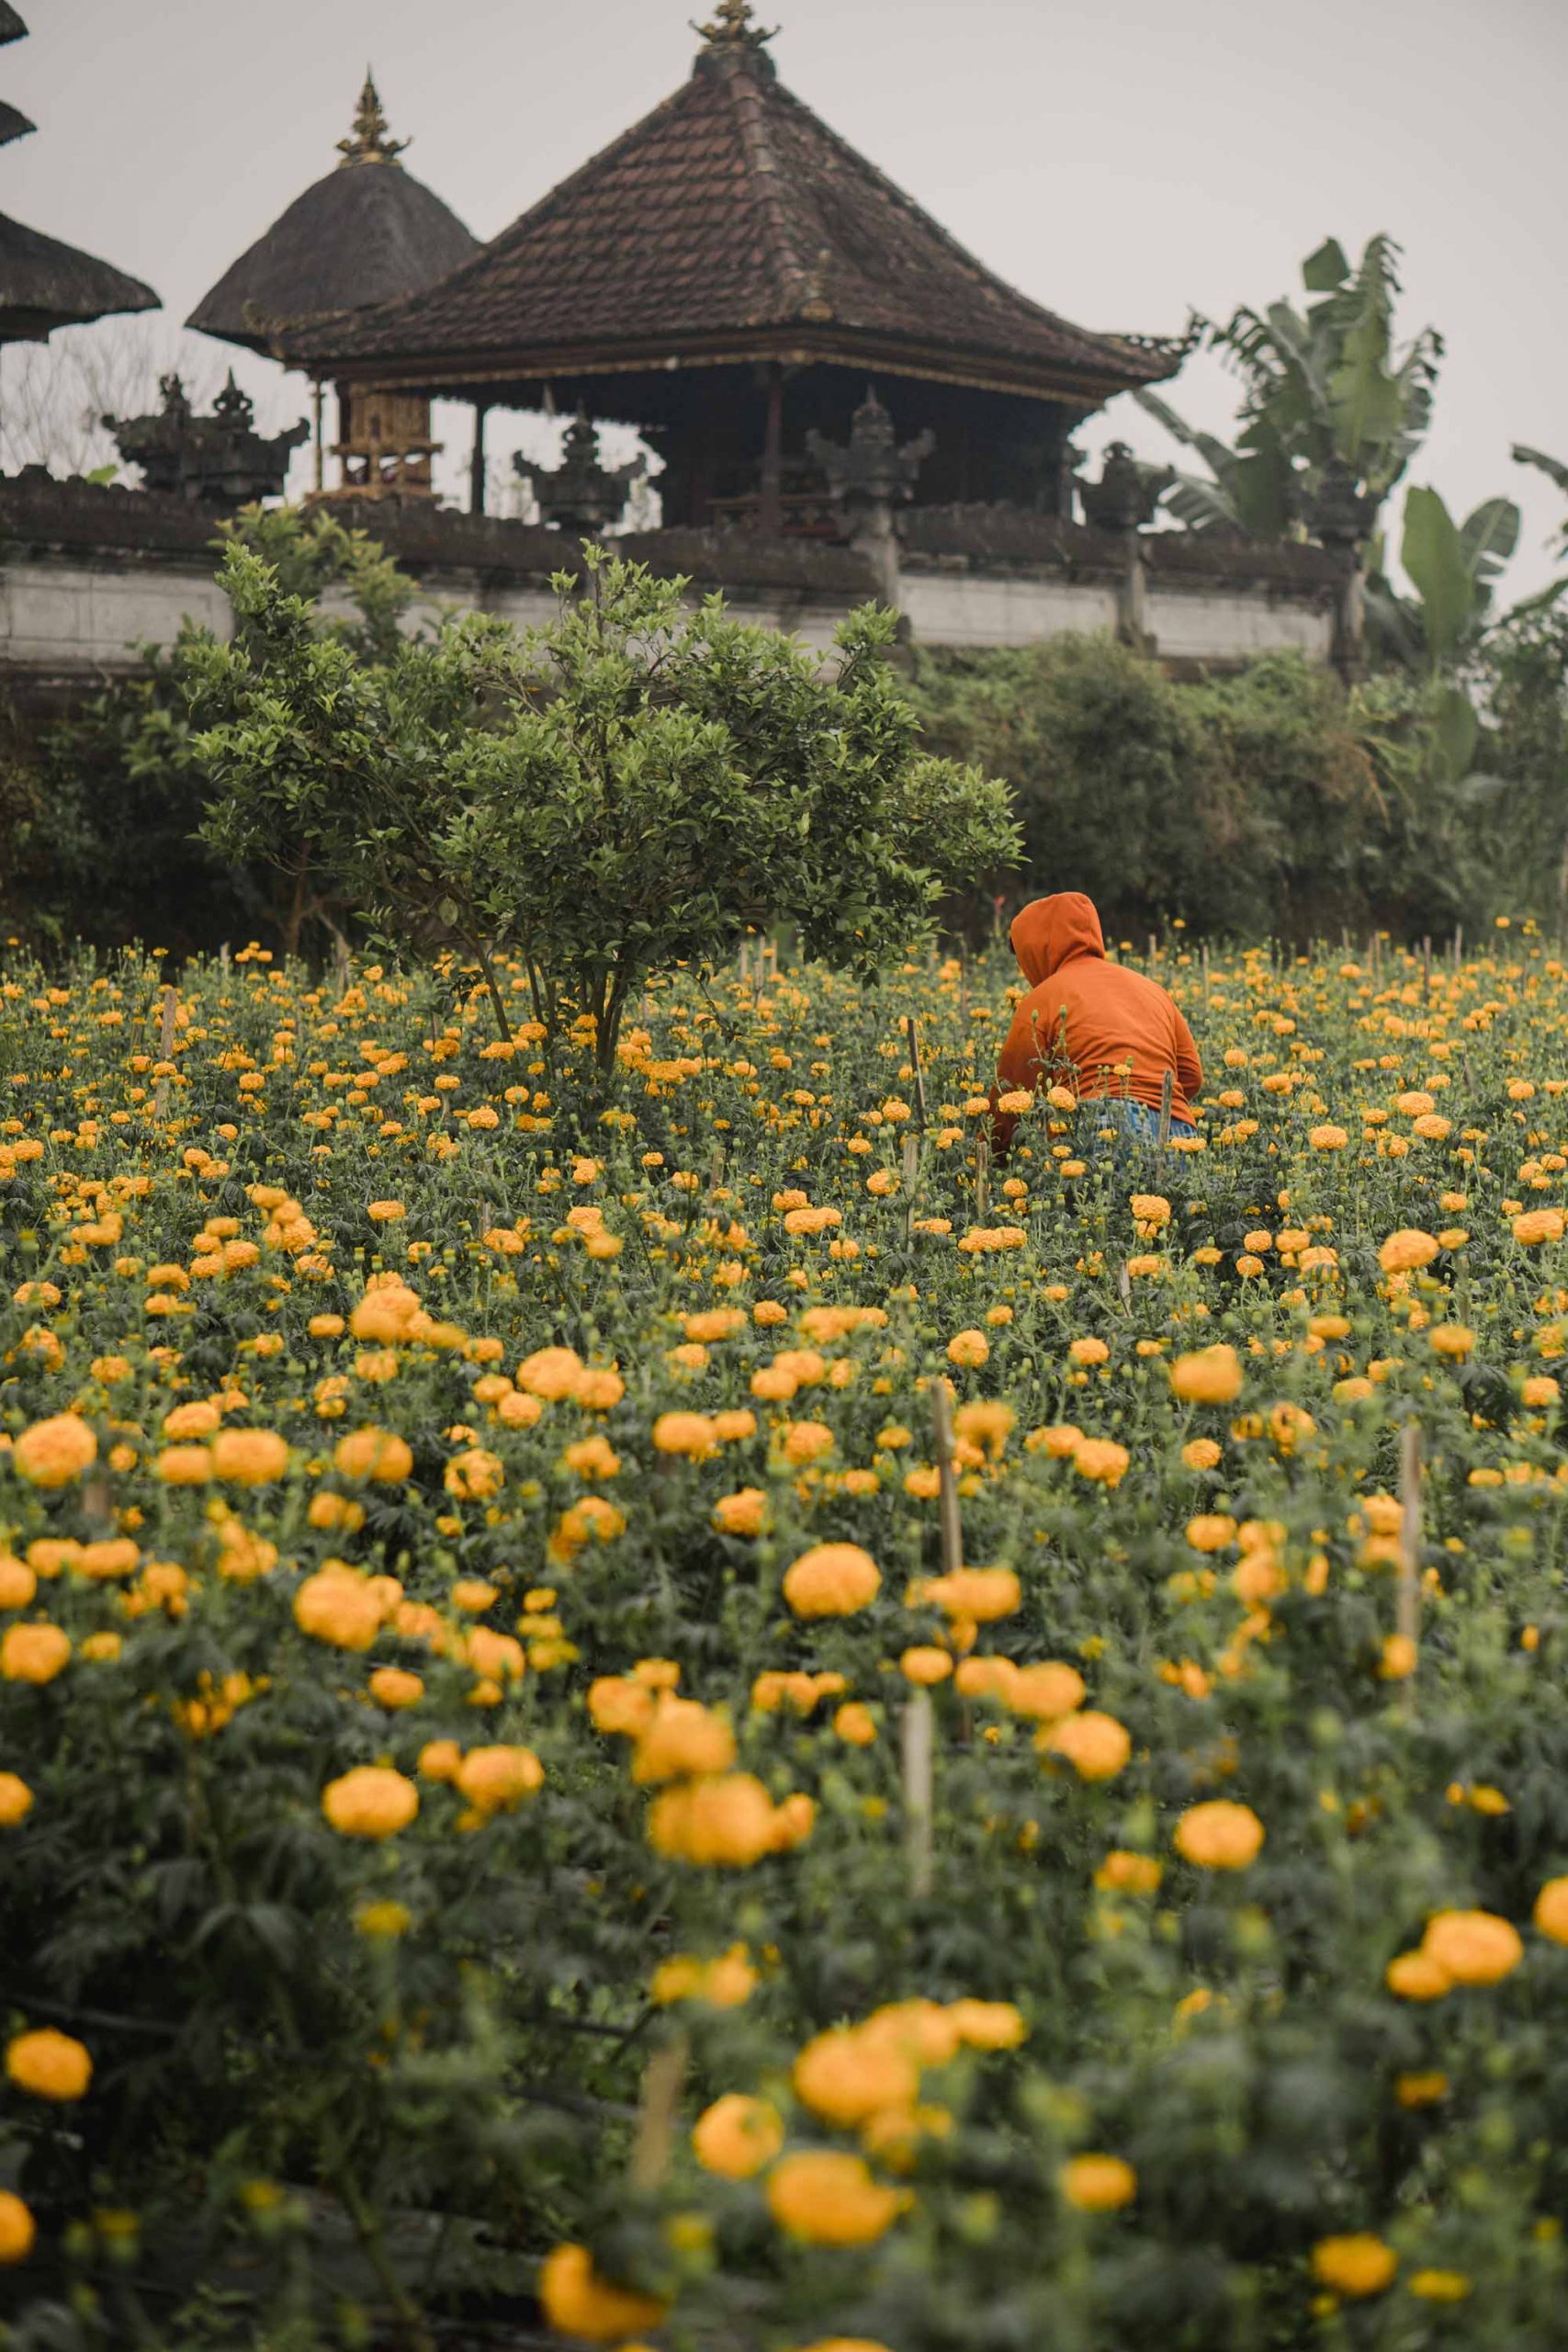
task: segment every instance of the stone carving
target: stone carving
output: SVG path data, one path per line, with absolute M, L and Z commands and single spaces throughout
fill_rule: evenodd
M 161 410 L 155 414 L 125 421 L 107 414 L 100 421 L 112 436 L 125 462 L 141 467 L 147 489 L 205 505 L 233 509 L 282 492 L 291 454 L 309 435 L 310 426 L 304 419 L 279 435 L 265 437 L 254 429 L 254 403 L 237 384 L 231 370 L 209 415 L 197 415 L 177 373 L 160 379 Z
M 602 465 L 598 432 L 585 412 L 580 410 L 566 432 L 560 466 L 553 469 L 539 469 L 517 452 L 513 464 L 519 477 L 530 482 L 544 522 L 550 526 L 578 534 L 598 534 L 622 518 L 632 486 L 647 470 L 643 457 L 614 469 Z

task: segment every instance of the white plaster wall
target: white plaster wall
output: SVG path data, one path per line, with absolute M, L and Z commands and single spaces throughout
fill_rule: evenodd
M 1114 582 L 1077 583 L 1063 580 L 935 574 L 908 571 L 902 576 L 899 601 L 917 641 L 935 646 L 983 648 L 1032 643 L 1069 631 L 1114 630 L 1118 615 Z
M 148 566 L 96 567 L 57 562 L 20 563 L 0 563 L 0 661 L 46 667 L 121 670 L 136 667 L 136 648 L 142 643 L 170 644 L 186 616 L 227 639 L 232 624 L 229 605 L 208 572 Z
M 1285 650 L 1298 650 L 1326 662 L 1333 644 L 1333 615 L 1306 602 L 1270 601 L 1265 591 L 1150 588 L 1145 602 L 1145 628 L 1153 636 L 1158 656 L 1172 659 L 1234 661 Z

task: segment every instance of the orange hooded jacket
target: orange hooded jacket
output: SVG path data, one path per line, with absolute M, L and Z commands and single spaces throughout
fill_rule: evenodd
M 1172 1117 L 1191 1122 L 1191 1098 L 1203 1084 L 1201 1060 L 1190 1027 L 1167 990 L 1139 973 L 1106 960 L 1100 922 L 1092 900 L 1079 892 L 1063 892 L 1032 901 L 1014 919 L 1009 937 L 1031 990 L 1020 1002 L 999 1058 L 998 1080 L 1001 1090 L 1030 1090 L 1063 1082 L 1083 1098 L 1122 1094 L 1158 1109 L 1166 1071 L 1173 1072 Z M 998 1148 L 1006 1148 L 1013 1123 L 1003 1114 L 995 1120 Z

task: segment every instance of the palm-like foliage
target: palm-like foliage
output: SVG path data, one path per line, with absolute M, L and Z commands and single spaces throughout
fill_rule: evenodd
M 1398 248 L 1387 235 L 1373 235 L 1353 268 L 1338 242 L 1328 238 L 1302 265 L 1304 308 L 1280 300 L 1261 311 L 1243 305 L 1224 324 L 1194 319 L 1205 346 L 1224 354 L 1242 375 L 1245 388 L 1235 447 L 1191 430 L 1156 394 L 1136 394 L 1145 408 L 1204 461 L 1208 474 L 1180 476 L 1165 502 L 1180 521 L 1196 529 L 1225 528 L 1265 539 L 1301 536 L 1332 467 L 1343 467 L 1374 514 L 1405 470 L 1428 429 L 1442 340 L 1429 326 L 1400 349 L 1394 337 Z
M 1568 464 L 1529 446 L 1515 444 L 1511 448 L 1512 459 L 1544 473 L 1562 492 L 1568 496 Z M 1525 599 L 1514 609 L 1517 616 L 1547 610 L 1568 594 L 1568 572 L 1534 596 Z M 1568 520 L 1560 528 L 1555 550 L 1560 560 L 1568 561 Z

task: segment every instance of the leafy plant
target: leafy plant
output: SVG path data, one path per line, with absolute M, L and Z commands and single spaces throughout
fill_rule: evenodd
M 451 940 L 483 970 L 503 1038 L 511 1032 L 493 963 L 502 945 L 522 954 L 536 1016 L 553 1039 L 576 1017 L 591 1022 L 600 1073 L 610 1070 L 627 1006 L 651 972 L 727 957 L 748 928 L 791 922 L 808 954 L 866 977 L 927 933 L 942 890 L 1010 861 L 1018 844 L 1005 787 L 919 753 L 915 719 L 885 662 L 894 617 L 867 609 L 842 625 L 832 671 L 788 639 L 729 620 L 718 597 L 691 612 L 675 583 L 584 548 L 585 581 L 558 577 L 559 618 L 520 645 L 501 623 L 469 618 L 367 663 L 343 636 L 322 637 L 313 607 L 252 549 L 231 547 L 222 575 L 241 626 L 232 648 L 208 639 L 186 653 L 200 758 L 213 791 L 205 836 L 231 856 L 268 857 L 300 879 L 313 872 L 389 933 Z

